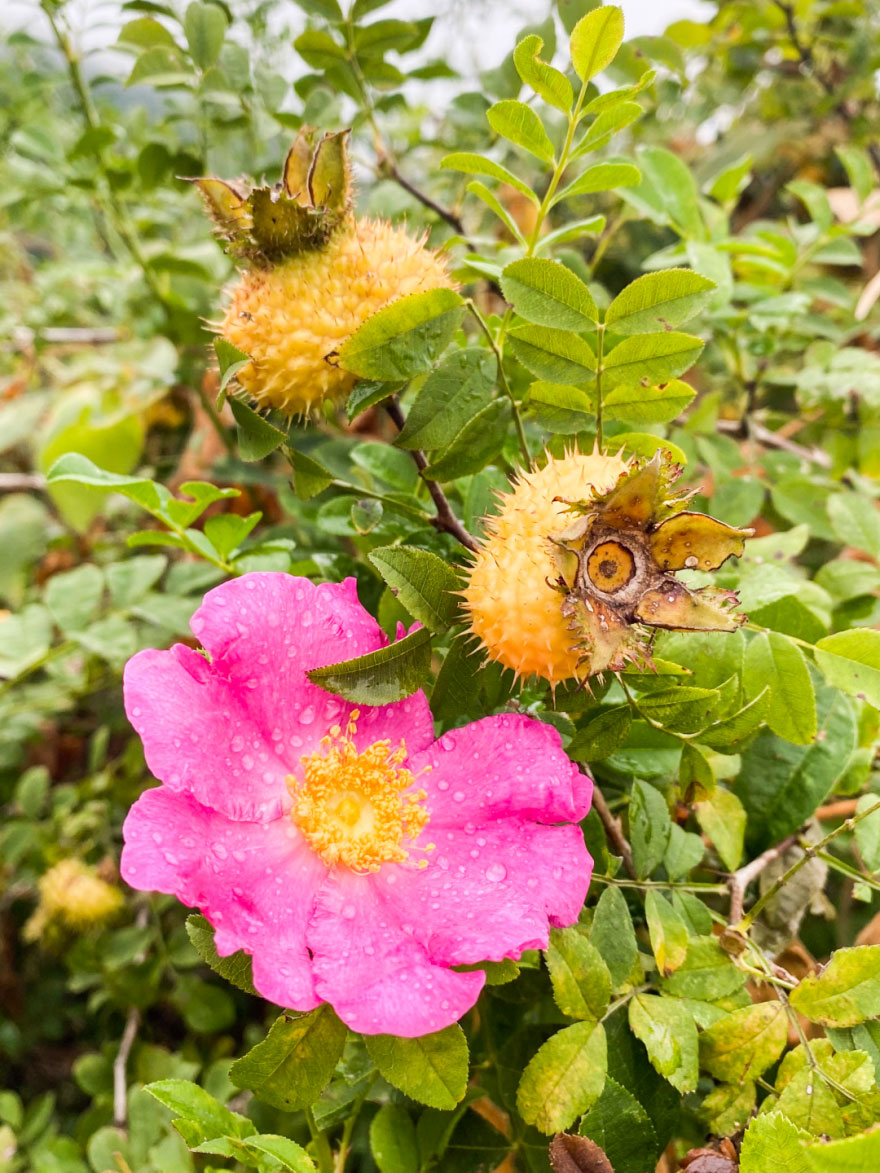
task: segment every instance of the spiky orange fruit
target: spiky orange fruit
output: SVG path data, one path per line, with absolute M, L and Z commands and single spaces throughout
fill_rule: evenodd
M 490 536 L 480 545 L 464 593 L 473 632 L 479 637 L 490 658 L 524 676 L 538 675 L 553 684 L 578 675 L 584 655 L 570 629 L 570 621 L 563 614 L 560 593 L 549 584 L 557 575 L 550 536 L 566 529 L 573 516 L 560 498 L 578 501 L 608 492 L 628 466 L 618 455 L 571 453 L 559 459 L 551 458 L 543 468 L 520 472 L 511 494 L 503 494 L 500 513 L 486 521 Z
M 400 297 L 453 285 L 443 259 L 424 246 L 425 237 L 416 238 L 385 221 L 354 217 L 347 131 L 324 135 L 316 145 L 312 131 L 301 130 L 284 163 L 281 184 L 270 187 L 209 177 L 195 180 L 229 253 L 239 260 L 241 274 L 219 331 L 225 339 L 252 359 L 238 371 L 237 379 L 259 406 L 275 408 L 289 416 L 303 415 L 328 398 L 338 398 L 351 389 L 357 377 L 339 366 L 338 351 L 368 318 Z
M 404 230 L 381 220 L 351 218 L 342 224 L 320 248 L 303 251 L 268 268 L 256 267 L 245 270 L 234 289 L 220 333 L 253 360 L 238 373 L 238 380 L 259 405 L 279 409 L 287 415 L 304 415 L 326 398 L 339 398 L 351 389 L 357 377 L 341 368 L 333 357 L 345 341 L 373 314 L 401 296 L 453 285 L 442 260 Z

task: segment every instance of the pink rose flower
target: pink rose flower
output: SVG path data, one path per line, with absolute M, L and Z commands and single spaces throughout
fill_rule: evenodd
M 209 591 L 191 624 L 208 656 L 179 644 L 166 651 L 142 651 L 127 664 L 124 681 L 127 716 L 143 740 L 148 766 L 163 784 L 142 794 L 125 819 L 121 874 L 133 888 L 166 892 L 201 910 L 215 928 L 215 946 L 222 957 L 242 949 L 252 956 L 254 986 L 268 1001 L 305 1012 L 326 1000 L 350 1028 L 369 1034 L 423 1035 L 455 1022 L 475 1003 L 485 979 L 482 971 L 456 973 L 450 966 L 519 957 L 523 950 L 547 946 L 549 926 L 576 922 L 586 895 L 592 863 L 577 824 L 589 808 L 592 784 L 565 756 L 556 730 L 524 715 L 504 714 L 480 720 L 434 739 L 431 714 L 422 691 L 392 705 L 356 707 L 310 683 L 305 671 L 376 650 L 388 642 L 378 624 L 357 601 L 355 579 L 324 585 L 279 573 L 251 573 Z

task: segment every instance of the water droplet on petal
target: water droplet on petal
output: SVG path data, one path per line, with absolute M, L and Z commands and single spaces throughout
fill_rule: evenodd
M 485 873 L 487 879 L 491 882 L 501 882 L 507 877 L 507 869 L 503 864 L 496 862 L 488 866 Z

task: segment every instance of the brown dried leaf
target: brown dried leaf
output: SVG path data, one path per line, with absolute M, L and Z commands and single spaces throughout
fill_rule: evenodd
M 718 568 L 732 555 L 740 556 L 743 552 L 746 538 L 752 535 L 752 530 L 735 528 L 704 514 L 687 511 L 674 516 L 663 523 L 651 537 L 651 546 L 654 559 L 662 570 L 677 570 L 688 568 L 710 571 Z
M 549 1146 L 550 1163 L 555 1173 L 614 1173 L 613 1167 L 602 1149 L 592 1139 L 565 1133 L 555 1135 Z

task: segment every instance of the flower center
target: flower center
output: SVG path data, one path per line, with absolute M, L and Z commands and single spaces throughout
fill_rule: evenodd
M 431 850 L 433 845 L 415 849 L 413 843 L 430 818 L 422 803 L 427 792 L 413 789 L 415 776 L 400 764 L 407 758 L 403 740 L 393 751 L 389 740 L 378 740 L 359 753 L 353 741 L 359 712 L 354 710 L 344 734 L 339 726 L 333 726 L 321 743 L 321 749 L 302 758 L 303 776 L 301 780 L 289 775 L 286 783 L 294 798 L 292 817 L 313 848 L 329 866 L 341 864 L 361 873 L 376 872 L 384 862 L 404 862 L 412 850 Z M 427 867 L 427 859 L 419 859 L 417 867 Z
M 596 588 L 605 593 L 613 593 L 624 587 L 632 578 L 635 571 L 634 559 L 629 551 L 618 542 L 608 541 L 600 544 L 591 552 L 587 564 L 587 573 L 590 580 Z

